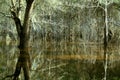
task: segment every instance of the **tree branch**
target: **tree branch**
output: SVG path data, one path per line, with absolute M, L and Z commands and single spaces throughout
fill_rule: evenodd
M 12 17 L 13 15 L 14 22 L 15 22 L 18 35 L 20 38 L 21 30 L 22 32 L 22 27 L 20 19 L 17 17 L 15 12 L 13 11 L 11 11 Z
M 14 73 L 14 77 L 13 80 L 17 80 L 19 75 L 21 71 L 21 66 L 22 68 L 21 63 L 21 58 L 20 55 L 16 66 L 16 68 Z
M 30 25 L 29 24 L 30 20 L 30 16 L 33 4 L 33 1 L 35 0 L 28 0 L 26 7 L 24 18 L 23 27 L 23 32 L 26 32 L 24 34 L 26 37 L 27 40 L 30 32 Z

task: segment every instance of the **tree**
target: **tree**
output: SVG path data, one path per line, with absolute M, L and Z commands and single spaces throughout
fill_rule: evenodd
M 22 69 L 23 69 L 25 80 L 30 80 L 29 72 L 31 67 L 31 64 L 29 52 L 29 44 L 30 28 L 30 24 L 29 26 L 30 22 L 30 15 L 34 1 L 35 0 L 26 0 L 26 6 L 25 11 L 23 24 L 21 23 L 21 19 L 19 18 L 19 14 L 21 10 L 21 1 L 23 0 L 18 0 L 14 1 L 16 0 L 11 0 L 11 4 L 12 4 L 10 11 L 11 11 L 12 17 L 15 23 L 19 39 L 19 43 L 18 47 L 20 51 L 19 57 L 17 62 L 15 71 L 13 75 L 10 76 L 13 77 L 13 80 L 17 80 L 20 74 L 21 70 Z M 16 7 L 16 3 L 18 3 L 18 4 Z

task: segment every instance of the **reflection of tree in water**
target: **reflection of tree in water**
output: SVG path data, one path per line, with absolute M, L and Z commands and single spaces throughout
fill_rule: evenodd
M 104 28 L 104 23 L 105 25 L 103 11 L 99 6 L 103 6 L 103 3 L 97 3 L 100 1 L 95 1 L 94 3 L 90 2 L 91 3 L 80 0 L 60 0 L 62 1 L 55 0 L 53 1 L 57 1 L 57 4 L 53 5 L 52 1 L 47 1 L 37 0 L 37 1 L 34 6 L 38 6 L 34 8 L 33 13 L 31 16 L 31 21 L 30 26 L 31 24 L 30 48 L 30 53 L 32 56 L 32 65 L 31 78 L 34 80 L 38 79 L 47 80 L 69 80 L 67 79 L 76 80 L 88 80 L 95 79 L 100 80 L 104 77 L 103 54 L 103 50 Z M 115 60 L 116 56 L 119 56 L 119 29 L 118 24 L 119 18 L 118 20 L 119 13 L 115 8 L 111 7 L 109 16 L 111 21 L 112 18 L 114 20 L 109 24 L 110 28 L 110 32 L 108 33 L 109 43 L 109 55 L 110 57 L 108 71 L 108 75 L 107 75 L 109 79 L 113 77 L 119 77 L 119 64 L 118 60 Z M 15 53 L 18 53 L 17 47 L 11 45 L 16 45 L 18 38 L 16 38 L 16 33 L 15 35 L 12 31 L 5 29 L 4 28 L 1 32 L 1 38 L 3 42 L 1 42 L 0 46 L 0 52 L 5 54 L 4 56 L 8 58 L 5 60 L 9 68 L 8 71 L 3 71 L 0 72 L 7 72 L 3 74 L 5 75 L 8 72 L 11 74 L 13 71 L 13 64 L 15 63 L 17 54 Z M 8 45 L 8 36 L 11 42 Z M 16 43 L 14 44 L 13 40 L 16 40 Z M 3 25 L 6 26 L 7 22 Z M 23 79 L 22 76 L 19 78 Z M 112 31 L 114 35 L 111 34 Z M 114 15 L 113 13 L 115 13 L 115 17 Z M 13 26 L 13 22 L 11 25 Z M 4 59 L 4 57 L 1 58 Z M 117 22 L 117 27 L 116 25 Z M 112 57 L 114 56 L 115 58 Z

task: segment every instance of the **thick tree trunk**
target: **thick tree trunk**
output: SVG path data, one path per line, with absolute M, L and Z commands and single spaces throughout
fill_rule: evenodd
M 26 0 L 26 4 L 27 3 L 25 12 L 24 21 L 23 25 L 21 25 L 21 23 L 20 19 L 19 19 L 14 11 L 11 11 L 11 12 L 13 16 L 14 22 L 15 20 L 16 27 L 20 41 L 19 46 L 18 45 L 20 52 L 20 53 L 16 67 L 16 68 L 15 72 L 13 76 L 13 80 L 17 80 L 20 74 L 21 70 L 22 69 L 23 69 L 25 80 L 30 80 L 29 72 L 31 67 L 31 64 L 29 50 L 29 43 L 30 29 L 29 23 L 30 13 L 32 8 L 33 2 L 35 0 Z

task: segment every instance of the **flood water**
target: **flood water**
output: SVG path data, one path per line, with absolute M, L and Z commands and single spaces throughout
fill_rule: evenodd
M 65 40 L 57 41 L 50 40 L 48 41 L 43 39 L 37 39 L 39 40 L 31 41 L 30 52 L 32 63 L 31 76 L 31 80 L 102 80 L 104 77 L 104 55 L 103 44 L 101 43 L 78 41 L 69 41 Z M 2 78 L 6 75 L 8 75 L 14 73 L 14 71 L 17 60 L 19 53 L 19 51 L 17 47 L 17 43 L 16 41 L 12 41 L 9 43 L 4 42 L 6 41 L 1 41 L 0 44 L 0 60 L 1 58 L 0 65 L 0 78 Z M 120 53 L 119 46 L 114 45 L 110 45 L 108 49 L 108 60 L 107 79 L 110 80 L 119 80 L 120 78 Z M 20 80 L 23 80 L 23 74 L 20 75 Z

